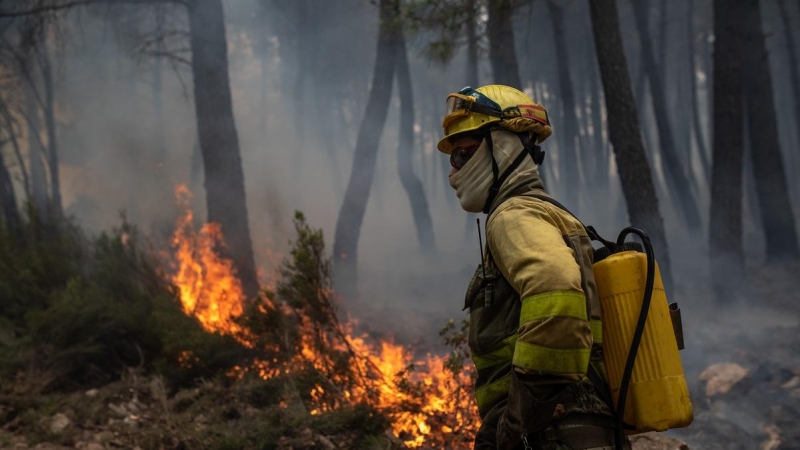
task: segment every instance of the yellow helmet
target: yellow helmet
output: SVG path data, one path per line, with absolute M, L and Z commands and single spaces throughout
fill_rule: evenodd
M 487 85 L 476 89 L 466 87 L 456 93 L 449 94 L 447 98 L 447 113 L 443 121 L 444 137 L 437 146 L 440 151 L 447 154 L 452 153 L 452 138 L 458 135 L 479 129 L 493 123 L 516 133 L 531 132 L 536 134 L 538 142 L 542 142 L 551 135 L 552 130 L 547 113 L 544 107 L 536 103 L 520 90 L 502 85 Z

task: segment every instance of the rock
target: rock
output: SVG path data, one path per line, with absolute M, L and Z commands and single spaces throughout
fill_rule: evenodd
M 90 389 L 86 391 L 85 390 L 85 395 L 89 397 L 95 397 L 99 393 L 98 389 Z
M 52 433 L 59 434 L 71 425 L 71 420 L 65 415 L 61 413 L 56 413 L 52 418 L 50 422 L 50 430 Z
M 682 440 L 654 432 L 653 432 L 631 436 L 630 438 L 633 450 L 689 450 L 688 445 Z
M 114 435 L 112 432 L 108 431 L 102 431 L 94 435 L 94 441 L 100 443 L 104 443 L 112 441 L 114 439 Z
M 736 363 L 718 363 L 708 367 L 699 375 L 699 379 L 707 382 L 705 392 L 707 397 L 712 397 L 727 394 L 735 387 L 745 390 L 749 389 L 748 370 Z
M 113 412 L 123 417 L 128 415 L 128 411 L 125 407 L 124 405 L 117 405 L 113 403 L 109 403 L 108 406 Z
M 759 447 L 759 450 L 776 450 L 780 448 L 782 441 L 780 431 L 778 427 L 774 425 L 763 426 L 763 430 L 769 437 L 764 441 L 762 441 Z
M 79 442 L 75 444 L 75 449 L 82 450 L 105 450 L 105 448 L 102 444 L 95 442 Z
M 318 436 L 318 442 L 323 446 L 325 450 L 335 450 L 336 446 L 331 442 L 331 440 L 324 436 L 319 435 L 321 436 Z
M 138 424 L 140 418 L 139 416 L 134 414 L 129 415 L 123 419 L 123 423 L 124 423 L 130 426 L 134 426 Z
M 785 383 L 780 386 L 784 389 L 792 389 L 800 387 L 800 376 L 795 376 Z

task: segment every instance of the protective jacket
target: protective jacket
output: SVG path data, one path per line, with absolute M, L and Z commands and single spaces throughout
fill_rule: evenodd
M 608 403 L 602 354 L 602 333 L 600 305 L 592 271 L 593 250 L 586 231 L 579 221 L 563 210 L 537 197 L 546 196 L 536 165 L 528 159 L 505 182 L 491 207 L 486 229 L 487 237 L 485 259 L 475 272 L 467 292 L 465 306 L 470 312 L 469 344 L 478 375 L 475 392 L 482 424 L 476 438 L 475 449 L 524 449 L 526 440 L 530 448 L 567 449 L 611 448 L 613 441 L 613 416 Z M 519 140 L 504 140 L 500 145 L 512 145 Z

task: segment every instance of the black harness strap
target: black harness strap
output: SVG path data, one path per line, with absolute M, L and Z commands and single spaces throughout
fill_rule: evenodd
M 475 102 L 471 102 L 467 108 L 470 111 L 490 116 L 495 117 L 502 117 L 502 112 L 495 108 L 490 106 L 485 105 Z
M 490 208 L 500 189 L 503 184 L 513 172 L 524 160 L 528 156 L 528 152 L 521 152 L 504 173 L 499 178 L 495 176 L 495 180 L 490 188 L 488 196 L 482 212 L 488 214 Z M 493 156 L 493 166 L 497 166 Z
M 521 132 L 516 134 L 522 143 L 524 148 L 531 156 L 534 161 L 537 165 L 541 165 L 544 159 L 545 153 L 539 146 L 532 142 L 530 136 L 528 132 Z
M 488 214 L 491 206 L 499 192 L 503 184 L 514 171 L 524 160 L 526 156 L 530 155 L 534 162 L 538 165 L 543 161 L 544 153 L 538 146 L 532 144 L 529 136 L 527 132 L 517 133 L 525 150 L 520 153 L 502 175 L 498 177 L 499 169 L 497 162 L 493 154 L 493 143 L 490 130 L 486 136 L 488 143 L 488 148 L 492 161 L 492 168 L 494 179 L 493 183 L 489 190 L 489 194 L 482 210 L 483 214 Z

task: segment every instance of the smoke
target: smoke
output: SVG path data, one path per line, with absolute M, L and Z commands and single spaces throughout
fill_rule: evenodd
M 273 271 L 273 254 L 285 254 L 293 234 L 293 210 L 303 210 L 312 226 L 323 228 L 330 249 L 367 95 L 377 33 L 377 7 L 366 1 L 347 0 L 331 5 L 315 2 L 299 24 L 295 2 L 225 2 L 233 106 L 241 149 L 251 229 L 257 265 Z M 119 224 L 119 212 L 164 243 L 177 214 L 172 193 L 173 185 L 187 182 L 193 189 L 200 218 L 204 216 L 202 178 L 191 180 L 197 143 L 190 71 L 164 60 L 161 65 L 161 95 L 157 91 L 154 59 L 132 54 L 133 45 L 98 14 L 69 15 L 70 42 L 58 61 L 60 79 L 57 92 L 64 203 L 67 212 L 88 229 L 98 231 Z M 415 100 L 415 146 L 411 149 L 415 171 L 425 185 L 439 254 L 426 258 L 419 249 L 409 202 L 399 180 L 396 158 L 399 118 L 396 85 L 382 139 L 373 184 L 359 242 L 361 302 L 347 312 L 375 330 L 384 327 L 409 340 L 435 340 L 435 332 L 444 319 L 461 317 L 465 287 L 480 258 L 474 218 L 461 211 L 446 181 L 448 163 L 436 149 L 445 96 L 465 85 L 466 58 L 462 50 L 446 68 L 429 62 L 424 57 L 425 36 L 410 37 L 409 56 Z M 710 300 L 706 240 L 700 230 L 689 240 L 670 201 L 661 200 L 676 277 L 674 297 L 682 302 L 686 330 L 701 328 Z M 524 88 L 549 109 L 557 137 L 561 118 L 552 47 L 540 44 L 551 32 L 544 7 L 536 6 L 516 34 Z M 580 183 L 581 199 L 577 209 L 581 219 L 609 238 L 628 224 L 612 157 L 609 190 L 595 191 L 583 188 L 589 168 L 583 167 L 583 179 L 571 181 L 557 171 L 560 139 L 544 142 L 549 189 L 557 197 L 564 182 Z M 573 5 L 565 12 L 582 18 L 566 24 L 580 96 L 588 95 L 585 73 L 593 72 L 583 55 L 591 38 L 584 11 Z M 684 357 L 692 371 L 700 370 L 709 358 L 689 339 Z M 748 253 L 758 264 L 764 241 L 747 238 Z M 482 52 L 479 70 L 482 85 L 492 81 L 487 57 Z M 582 121 L 587 151 L 592 151 L 589 126 Z M 626 20 L 626 42 L 634 42 L 631 20 Z M 748 318 L 770 324 L 779 314 Z M 185 28 L 185 20 L 175 20 L 170 26 Z M 156 115 L 159 100 L 163 106 L 163 116 Z M 652 161 L 659 175 L 659 161 Z M 752 220 L 745 227 L 752 232 Z

